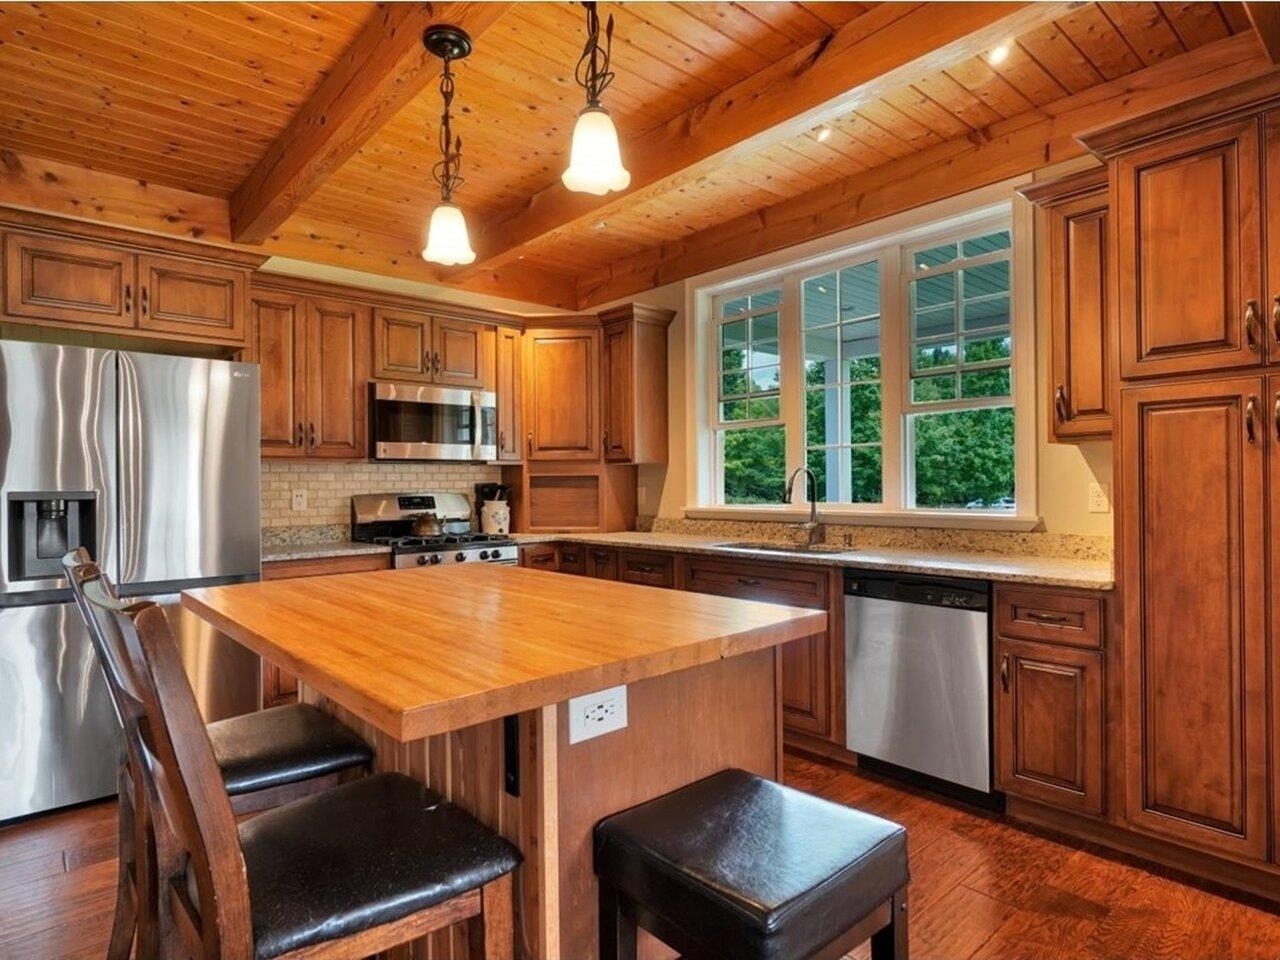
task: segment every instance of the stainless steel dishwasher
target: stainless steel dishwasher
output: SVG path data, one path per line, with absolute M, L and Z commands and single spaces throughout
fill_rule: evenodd
M 907 773 L 924 784 L 977 802 L 992 802 L 991 769 L 989 586 L 986 582 L 893 574 L 870 574 L 849 570 L 845 576 L 845 614 L 847 746 L 871 770 L 883 763 L 888 773 Z

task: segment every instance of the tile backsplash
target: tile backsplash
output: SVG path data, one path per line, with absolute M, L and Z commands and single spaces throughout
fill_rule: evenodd
M 500 481 L 501 468 L 482 464 L 458 463 L 387 463 L 299 462 L 263 460 L 261 475 L 262 499 L 262 527 L 271 528 L 350 524 L 350 497 L 355 494 L 430 490 L 461 492 L 473 497 L 475 483 Z M 304 510 L 291 510 L 292 491 L 306 490 L 308 504 Z

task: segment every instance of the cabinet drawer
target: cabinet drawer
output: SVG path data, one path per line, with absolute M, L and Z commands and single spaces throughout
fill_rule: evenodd
M 597 578 L 614 580 L 618 579 L 618 555 L 617 550 L 593 546 L 587 546 L 586 551 L 586 571 L 588 575 Z
M 776 565 L 700 560 L 687 561 L 684 579 L 684 588 L 692 591 L 799 606 L 825 608 L 828 600 L 827 586 L 828 578 L 824 571 Z
M 559 544 L 559 570 L 566 573 L 581 574 L 586 574 L 586 561 L 587 549 L 583 544 L 569 543 Z
M 535 544 L 528 546 L 524 546 L 519 549 L 519 565 L 525 567 L 536 569 L 553 570 L 558 570 L 558 551 L 555 544 Z
M 1101 648 L 1103 641 L 1103 600 L 1098 595 L 1062 593 L 1003 587 L 996 591 L 996 633 L 1001 637 L 1054 643 L 1090 649 Z
M 674 559 L 672 555 L 637 551 L 621 551 L 619 555 L 618 577 L 621 581 L 668 588 L 674 586 Z

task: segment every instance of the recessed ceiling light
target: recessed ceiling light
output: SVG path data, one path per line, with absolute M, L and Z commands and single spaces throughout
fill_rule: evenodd
M 605 229 L 607 226 L 607 221 L 602 220 L 595 223 L 594 228 L 598 230 Z
M 832 131 L 830 127 L 827 126 L 819 127 L 816 133 L 816 137 L 819 142 L 825 142 L 830 136 Z
M 988 55 L 988 61 L 995 66 L 1003 62 L 1008 58 L 1010 51 L 1010 45 L 1007 43 L 1003 43 L 992 49 Z

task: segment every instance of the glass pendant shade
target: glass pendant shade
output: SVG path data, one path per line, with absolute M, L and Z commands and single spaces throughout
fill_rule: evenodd
M 588 107 L 579 114 L 573 133 L 569 166 L 562 176 L 562 181 L 568 190 L 601 196 L 609 192 L 623 190 L 629 185 L 631 177 L 622 164 L 616 128 L 606 110 L 598 107 Z
M 426 246 L 422 253 L 423 260 L 447 266 L 471 264 L 477 257 L 470 244 L 466 223 L 462 211 L 454 203 L 442 202 L 434 210 L 430 219 Z

